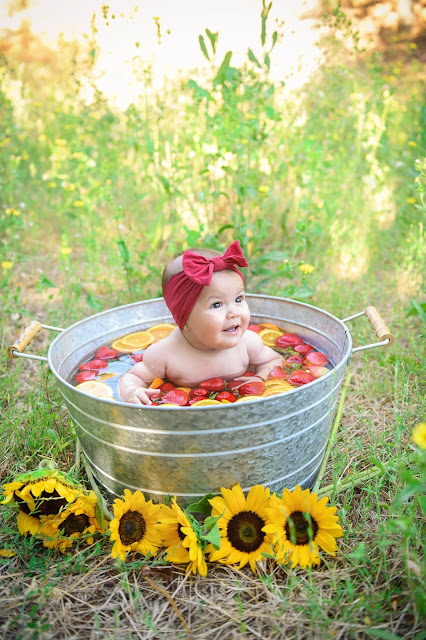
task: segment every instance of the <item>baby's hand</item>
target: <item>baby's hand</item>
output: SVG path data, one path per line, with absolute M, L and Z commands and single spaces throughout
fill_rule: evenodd
M 142 387 L 132 387 L 125 396 L 127 396 L 125 400 L 127 402 L 140 405 L 151 405 L 153 404 L 150 398 L 159 396 L 161 392 L 159 389 L 149 389 Z

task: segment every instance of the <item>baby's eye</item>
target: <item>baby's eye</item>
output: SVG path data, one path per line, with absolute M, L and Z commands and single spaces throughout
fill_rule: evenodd
M 241 295 L 237 297 L 235 301 L 236 303 L 240 303 L 244 301 L 244 297 L 245 296 Z
M 220 308 L 222 305 L 222 303 L 220 302 L 216 302 L 211 305 L 211 308 Z

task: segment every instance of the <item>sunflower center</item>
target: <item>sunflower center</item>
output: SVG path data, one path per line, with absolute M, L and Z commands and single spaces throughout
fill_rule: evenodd
M 313 518 L 307 519 L 303 512 L 299 511 L 295 511 L 289 517 L 285 526 L 285 530 L 287 538 L 291 542 L 296 545 L 305 545 L 314 540 L 319 528 L 317 523 Z
M 62 522 L 61 529 L 63 529 L 66 536 L 70 536 L 74 533 L 82 533 L 89 525 L 89 519 L 86 514 L 82 514 L 76 515 L 72 513 Z
M 186 535 L 182 532 L 182 528 L 180 524 L 178 526 L 178 535 L 181 541 L 183 541 L 185 539 Z
M 232 546 L 239 551 L 250 553 L 257 550 L 263 542 L 265 535 L 261 528 L 265 526 L 265 521 L 257 514 L 251 511 L 242 511 L 232 517 L 228 524 L 227 532 L 228 538 Z
M 145 534 L 146 528 L 146 524 L 142 514 L 136 511 L 129 510 L 121 517 L 118 531 L 122 544 L 126 545 L 130 545 L 141 540 Z

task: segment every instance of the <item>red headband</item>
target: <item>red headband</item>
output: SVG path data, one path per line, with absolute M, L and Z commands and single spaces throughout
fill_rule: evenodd
M 182 330 L 204 286 L 210 285 L 212 276 L 214 272 L 226 269 L 232 270 L 239 274 L 244 281 L 243 273 L 235 266 L 246 267 L 248 263 L 243 254 L 239 243 L 236 239 L 228 248 L 222 256 L 207 258 L 190 250 L 186 250 L 183 255 L 183 271 L 171 277 L 164 288 L 164 299 L 178 326 Z

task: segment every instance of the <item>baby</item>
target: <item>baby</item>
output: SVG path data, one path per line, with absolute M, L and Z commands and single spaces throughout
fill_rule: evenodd
M 243 276 L 238 267 L 248 266 L 238 241 L 234 241 L 223 255 L 216 251 L 206 249 L 188 250 L 165 265 L 162 282 L 164 299 L 178 326 L 165 338 L 149 347 L 144 354 L 143 361 L 134 365 L 131 370 L 122 376 L 119 383 L 119 394 L 125 402 L 148 405 L 152 404 L 151 399 L 160 394 L 160 390 L 147 388 L 156 377 L 169 380 L 178 386 L 196 386 L 202 381 L 216 376 L 226 380 L 236 379 L 242 382 L 260 380 L 265 381 L 273 367 L 282 364 L 282 356 L 264 344 L 256 333 L 247 329 L 250 318 L 250 313 L 245 297 Z M 241 377 L 249 368 L 255 371 L 255 377 Z

